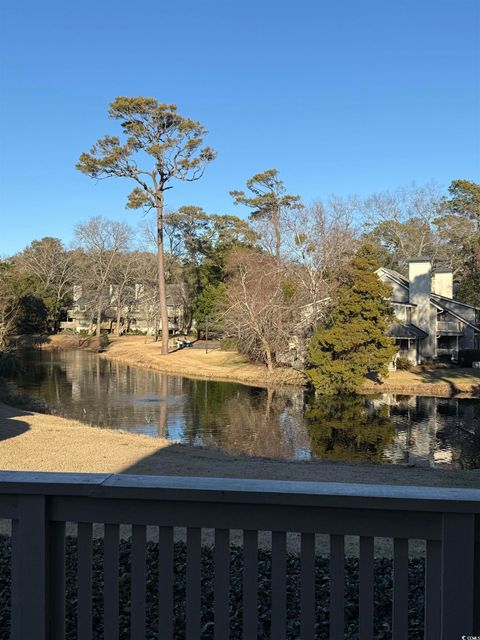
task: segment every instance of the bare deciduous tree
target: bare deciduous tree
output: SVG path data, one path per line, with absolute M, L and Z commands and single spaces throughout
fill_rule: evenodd
M 41 284 L 45 296 L 51 296 L 53 299 L 50 311 L 53 317 L 54 330 L 58 329 L 59 316 L 66 297 L 78 275 L 78 261 L 75 256 L 75 252 L 66 250 L 60 239 L 52 237 L 45 237 L 40 240 L 34 241 L 24 250 L 13 259 L 20 273 L 34 276 Z
M 227 285 L 226 295 L 227 299 L 224 320 L 227 331 L 238 337 L 240 349 L 252 358 L 266 363 L 269 372 L 273 371 L 276 351 L 286 351 L 292 331 L 299 320 L 298 308 L 304 303 L 299 294 L 299 288 L 291 274 L 287 273 L 283 265 L 274 257 L 249 249 L 237 249 L 232 252 L 229 260 L 230 278 Z
M 141 268 L 143 255 L 135 250 L 120 252 L 113 263 L 111 280 L 114 286 L 112 301 L 116 309 L 115 333 L 119 336 L 122 331 L 122 317 L 124 321 L 128 315 L 128 310 L 135 302 L 135 288 L 141 281 L 142 273 Z
M 101 317 L 107 303 L 108 295 L 107 289 L 111 283 L 116 262 L 121 254 L 127 251 L 133 235 L 132 229 L 126 224 L 109 220 L 98 216 L 92 218 L 86 223 L 77 225 L 75 229 L 75 236 L 78 244 L 84 251 L 85 268 L 84 281 L 93 294 L 96 313 L 96 334 L 100 337 L 101 329 Z
M 435 262 L 439 260 L 441 253 L 441 247 L 433 225 L 438 213 L 440 198 L 438 188 L 433 184 L 419 186 L 414 184 L 389 192 L 377 193 L 365 199 L 362 206 L 365 223 L 368 230 L 368 238 L 377 243 L 386 250 L 393 260 L 400 268 L 404 268 L 411 257 L 428 256 Z
M 355 226 L 354 215 L 357 205 L 356 198 L 341 199 L 332 197 L 325 206 L 320 200 L 299 211 L 288 220 L 288 257 L 297 266 L 296 273 L 305 291 L 308 302 L 312 307 L 312 319 L 318 319 L 319 303 L 327 297 L 332 296 L 351 257 L 351 252 L 355 249 L 357 232 Z

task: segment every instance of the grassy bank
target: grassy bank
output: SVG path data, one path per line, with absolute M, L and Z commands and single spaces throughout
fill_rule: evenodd
M 410 371 L 397 371 L 391 372 L 387 379 L 381 384 L 377 384 L 370 381 L 365 382 L 365 393 L 393 393 L 409 395 L 419 395 L 443 397 L 480 397 L 480 369 L 432 368 L 424 367 L 420 370 Z
M 105 352 L 101 353 L 100 357 L 136 366 L 144 367 L 167 373 L 192 377 L 231 381 L 258 386 L 294 384 L 299 385 L 305 384 L 305 375 L 290 368 L 278 368 L 270 375 L 263 365 L 250 363 L 245 357 L 236 352 L 222 351 L 218 349 L 210 350 L 207 354 L 204 349 L 188 348 L 172 352 L 167 356 L 161 356 L 161 344 L 150 337 L 138 336 L 110 336 L 110 344 Z M 50 338 L 40 346 L 47 349 L 92 349 L 93 343 L 81 341 L 77 337 L 61 334 L 48 337 Z
M 248 362 L 246 358 L 236 352 L 213 350 L 207 353 L 201 349 L 185 349 L 173 352 L 166 357 L 160 354 L 161 344 L 143 336 L 113 336 L 107 350 L 100 357 L 136 366 L 144 367 L 167 373 L 193 377 L 235 381 L 240 383 L 259 386 L 278 385 L 306 385 L 306 377 L 301 373 L 289 368 L 277 368 L 271 376 L 264 366 Z M 425 368 L 420 371 L 392 371 L 382 385 L 366 380 L 364 388 L 364 393 L 393 393 L 409 395 L 425 395 L 441 397 L 480 397 L 480 369 L 469 369 Z M 62 334 L 58 334 L 47 338 L 40 346 L 49 349 L 82 349 L 98 351 L 98 343 L 95 337 L 88 339 Z
M 228 454 L 218 449 L 188 446 L 163 439 L 89 426 L 76 421 L 55 416 L 17 409 L 0 403 L 0 468 L 8 470 L 75 472 L 126 473 L 156 475 L 274 479 L 334 482 L 437 486 L 480 487 L 480 469 L 471 471 L 407 467 L 395 465 L 352 464 L 316 461 L 287 461 Z

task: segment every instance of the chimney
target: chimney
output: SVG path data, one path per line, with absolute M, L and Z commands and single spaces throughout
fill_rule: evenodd
M 452 298 L 453 294 L 453 272 L 451 268 L 440 268 L 435 270 L 432 279 L 432 292 L 447 298 Z
M 436 354 L 436 311 L 430 301 L 431 285 L 431 262 L 429 258 L 420 257 L 409 260 L 409 302 L 415 306 L 412 320 L 415 325 L 427 333 L 428 337 L 421 341 L 420 351 L 423 358 L 434 358 Z
M 82 296 L 82 285 L 73 285 L 73 302 L 77 303 Z

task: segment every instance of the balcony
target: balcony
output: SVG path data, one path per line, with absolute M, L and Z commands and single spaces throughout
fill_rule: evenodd
M 448 335 L 461 335 L 463 332 L 463 328 L 461 323 L 457 321 L 437 321 L 437 334 Z
M 202 637 L 202 594 L 208 585 L 212 592 L 208 613 L 215 638 L 228 639 L 233 629 L 241 630 L 234 637 L 286 639 L 288 624 L 302 640 L 358 638 L 368 640 L 374 638 L 377 611 L 375 588 L 384 590 L 386 585 L 376 582 L 374 540 L 378 537 L 394 539 L 388 626 L 398 640 L 409 638 L 409 539 L 425 541 L 423 591 L 421 595 L 424 639 L 441 640 L 472 636 L 480 627 L 480 553 L 480 489 L 226 479 L 88 474 L 2 472 L 0 476 L 0 517 L 11 521 L 13 554 L 10 566 L 1 565 L 3 583 L 12 587 L 10 637 L 14 640 L 66 640 L 66 594 L 72 579 L 78 585 L 68 607 L 74 607 L 78 638 L 118 638 L 119 625 L 128 616 L 132 639 L 185 637 L 193 640 Z M 358 604 L 351 610 L 345 606 L 351 594 L 345 589 L 345 535 L 356 536 L 359 543 L 355 591 Z M 259 532 L 269 532 L 268 569 L 270 576 L 262 587 L 268 590 L 268 605 L 260 606 Z M 241 547 L 242 567 L 236 581 L 231 582 L 231 533 L 243 529 Z M 174 574 L 175 530 L 179 526 L 186 532 L 185 573 Z M 155 529 L 156 586 L 147 593 L 146 585 L 152 581 L 146 558 L 152 545 L 147 539 L 147 524 Z M 125 600 L 119 581 L 120 550 L 128 555 L 130 593 Z M 104 635 L 94 625 L 94 614 L 99 604 L 94 577 L 100 570 L 103 587 L 101 619 Z M 70 563 L 67 523 L 76 523 L 75 545 L 78 562 Z M 317 550 L 318 534 L 328 535 L 329 561 L 325 563 Z M 297 605 L 293 612 L 288 609 L 287 590 L 293 571 Z M 202 547 L 202 529 L 213 530 L 213 550 Z M 300 537 L 296 553 L 287 550 L 289 531 Z M 121 525 L 132 525 L 131 539 L 122 545 Z M 347 614 L 356 616 L 354 637 L 351 626 L 347 631 Z M 102 545 L 95 543 L 94 527 L 99 522 Z M 260 615 L 268 631 L 258 635 Z M 93 549 L 102 556 L 100 564 L 93 562 Z M 174 617 L 182 628 L 179 636 L 174 633 Z M 230 594 L 236 598 L 238 606 L 230 608 Z M 213 559 L 206 566 L 201 557 L 206 554 Z M 210 585 L 204 581 L 206 568 L 210 571 Z M 318 599 L 327 597 L 322 609 Z

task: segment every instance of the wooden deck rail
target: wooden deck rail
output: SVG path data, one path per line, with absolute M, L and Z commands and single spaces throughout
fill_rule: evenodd
M 12 640 L 62 640 L 65 636 L 65 523 L 78 523 L 78 640 L 92 639 L 92 523 L 104 523 L 104 639 L 118 638 L 119 598 L 118 594 L 119 524 L 133 524 L 131 548 L 131 638 L 145 640 L 146 599 L 145 588 L 146 524 L 159 527 L 159 638 L 172 638 L 173 527 L 187 528 L 186 609 L 186 638 L 200 639 L 201 553 L 201 528 L 215 529 L 214 632 L 216 640 L 229 638 L 229 530 L 243 530 L 243 637 L 249 640 L 257 637 L 257 559 L 259 530 L 272 532 L 272 582 L 271 635 L 276 640 L 286 637 L 285 565 L 287 532 L 300 532 L 301 593 L 300 598 L 301 638 L 306 640 L 315 638 L 315 534 L 330 534 L 330 639 L 344 639 L 344 535 L 360 536 L 359 605 L 359 638 L 372 640 L 374 608 L 373 586 L 374 536 L 393 538 L 393 640 L 408 640 L 408 539 L 426 539 L 425 616 L 425 640 L 457 640 L 480 633 L 480 490 L 468 489 L 201 478 L 118 475 L 0 472 L 0 518 L 12 519 Z

